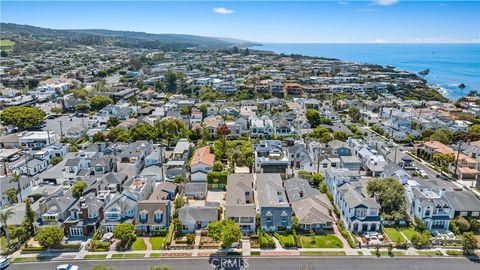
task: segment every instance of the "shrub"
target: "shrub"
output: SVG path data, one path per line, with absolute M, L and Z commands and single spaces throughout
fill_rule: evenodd
M 186 237 L 186 243 L 189 244 L 189 245 L 194 243 L 195 239 L 195 234 L 187 234 Z
M 356 248 L 357 246 L 356 242 L 353 240 L 350 234 L 345 228 L 341 222 L 340 222 L 338 223 L 337 224 L 338 228 L 340 231 L 342 235 L 347 241 L 350 247 L 352 248 Z
M 430 246 L 430 241 L 431 237 L 430 233 L 426 230 L 422 233 L 417 233 L 419 232 L 414 233 L 411 239 L 411 241 L 414 247 L 417 248 L 422 248 Z
M 153 236 L 159 236 L 164 237 L 166 236 L 168 232 L 167 229 L 163 228 L 158 231 L 153 232 L 152 235 Z
M 446 253 L 447 255 L 454 256 L 461 256 L 463 255 L 463 251 L 461 250 L 447 250 Z
M 209 172 L 207 175 L 208 183 L 211 184 L 225 184 L 227 183 L 228 173 L 226 172 Z
M 93 245 L 92 243 L 94 251 L 108 251 L 110 248 L 110 244 L 109 242 L 95 241 L 94 240 Z
M 293 235 L 282 235 L 276 232 L 275 234 L 274 232 L 274 236 L 278 239 L 281 244 L 283 248 L 291 248 L 296 247 L 295 239 Z
M 167 249 L 169 247 L 173 239 L 173 237 L 175 230 L 175 226 L 172 224 L 169 228 L 168 235 L 167 233 L 165 240 L 164 245 Z
M 263 248 L 275 248 L 275 246 L 276 246 L 274 241 L 271 237 L 271 236 L 266 233 L 262 231 L 260 231 L 258 240 L 259 238 L 260 247 Z

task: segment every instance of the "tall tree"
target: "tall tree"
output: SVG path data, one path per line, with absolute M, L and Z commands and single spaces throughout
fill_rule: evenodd
M 35 107 L 17 106 L 12 106 L 3 110 L 0 114 L 0 119 L 4 125 L 12 125 L 17 127 L 21 129 L 26 129 L 31 128 L 43 122 L 46 115 L 44 111 L 40 109 Z
M 370 180 L 367 184 L 367 191 L 370 196 L 378 195 L 381 207 L 382 213 L 392 220 L 400 220 L 404 218 L 405 206 L 405 202 L 404 187 L 400 182 L 393 178 L 386 178 L 384 179 L 374 179 Z
M 320 113 L 318 110 L 312 109 L 308 109 L 305 115 L 310 124 L 312 128 L 316 128 L 319 124 L 320 126 Z
M 34 232 L 34 228 L 33 224 L 35 221 L 35 213 L 32 208 L 30 199 L 26 198 L 24 201 L 25 205 L 25 214 L 23 222 L 26 228 L 28 233 L 31 234 Z
M 2 225 L 3 229 L 5 233 L 7 243 L 7 247 L 11 246 L 10 245 L 10 235 L 8 227 L 8 220 L 14 215 L 15 215 L 13 208 L 9 208 L 0 212 L 0 222 Z
M 471 255 L 475 255 L 475 252 L 477 248 L 477 240 L 474 235 L 473 232 L 467 232 L 463 234 L 462 245 L 462 249 L 464 253 L 464 255 L 470 256 Z
M 36 239 L 42 247 L 46 248 L 50 248 L 54 247 L 59 246 L 64 237 L 64 231 L 62 227 L 56 226 L 47 226 L 41 229 L 40 229 L 36 236 Z
M 86 182 L 82 180 L 78 180 L 72 187 L 72 193 L 73 197 L 78 198 L 79 198 L 83 195 L 83 191 L 87 188 L 87 184 Z

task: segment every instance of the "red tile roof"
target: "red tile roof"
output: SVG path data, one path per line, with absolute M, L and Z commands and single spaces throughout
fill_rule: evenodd
M 210 149 L 207 145 L 203 147 L 198 149 L 194 152 L 190 165 L 191 167 L 201 163 L 209 166 L 213 166 L 215 159 L 215 155 L 211 153 L 210 154 Z

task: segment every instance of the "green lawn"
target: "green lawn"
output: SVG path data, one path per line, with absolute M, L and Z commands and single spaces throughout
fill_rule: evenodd
M 107 255 L 105 254 L 92 254 L 88 255 L 85 255 L 83 259 L 88 260 L 89 260 L 106 259 Z
M 162 247 L 165 239 L 165 237 L 151 237 L 149 240 L 152 246 L 152 249 L 155 250 L 161 250 Z
M 392 251 L 392 255 L 395 256 L 405 256 L 405 252 L 401 251 Z M 380 256 L 391 256 L 388 253 L 388 251 L 381 251 L 379 252 Z M 372 254 L 375 255 L 376 255 L 374 251 Z
M 140 238 L 136 240 L 132 245 L 131 249 L 135 251 L 144 250 L 146 250 L 147 247 L 145 243 L 143 238 Z
M 19 257 L 14 259 L 13 262 L 19 263 L 26 262 L 34 262 L 43 261 L 48 259 L 52 257 L 40 257 L 36 256 L 34 257 Z
M 277 234 L 273 235 L 276 237 L 284 248 L 295 247 L 295 239 L 293 235 L 291 234 L 287 235 L 283 235 L 275 233 Z
M 345 256 L 346 254 L 345 252 L 341 251 L 301 251 L 300 254 L 302 256 Z
M 363 256 L 363 254 L 364 256 L 363 251 L 359 251 L 356 253 L 360 256 Z
M 127 253 L 123 253 L 121 254 L 114 254 L 113 253 L 112 258 L 144 258 L 145 256 L 145 254 L 133 254 Z
M 10 47 L 14 45 L 16 43 L 10 40 L 0 40 L 0 46 Z
M 6 240 L 5 236 L 4 236 L 0 238 L 0 249 L 1 253 L 6 252 L 7 250 Z
M 251 256 L 260 256 L 260 251 L 251 251 Z
M 444 255 L 440 252 L 434 251 L 417 251 L 417 254 L 420 256 L 426 256 L 430 257 L 435 256 L 442 256 Z
M 150 257 L 155 258 L 161 257 L 162 253 L 152 253 L 151 252 Z
M 301 243 L 303 248 L 343 248 L 343 244 L 340 239 L 336 236 L 332 234 L 328 234 L 326 235 L 318 235 L 314 236 L 315 241 L 313 243 L 311 240 L 311 236 L 301 236 Z
M 390 227 L 391 228 L 384 228 L 384 231 L 388 236 L 391 241 L 397 243 L 406 241 L 405 240 L 405 239 L 402 235 L 398 229 Z
M 145 256 L 145 254 L 126 254 L 122 257 L 125 258 L 144 258 Z
M 399 228 L 401 232 L 405 235 L 410 242 L 411 240 L 411 239 L 415 232 L 416 232 L 414 228 L 408 227 L 402 227 L 400 228 Z

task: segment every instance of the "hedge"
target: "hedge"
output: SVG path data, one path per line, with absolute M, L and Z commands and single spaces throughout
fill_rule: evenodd
M 226 185 L 227 183 L 228 173 L 226 172 L 210 172 L 207 174 L 208 184 L 222 184 Z
M 356 243 L 352 238 L 350 233 L 346 230 L 341 221 L 337 223 L 337 225 L 342 235 L 347 241 L 350 247 L 353 248 L 357 248 L 357 244 Z
M 175 231 L 174 228 L 175 227 L 172 223 L 169 228 L 169 230 L 164 242 L 164 249 L 168 248 L 170 246 L 173 239 L 174 231 Z
M 446 253 L 447 255 L 454 256 L 461 256 L 463 255 L 463 251 L 461 250 L 447 250 Z

